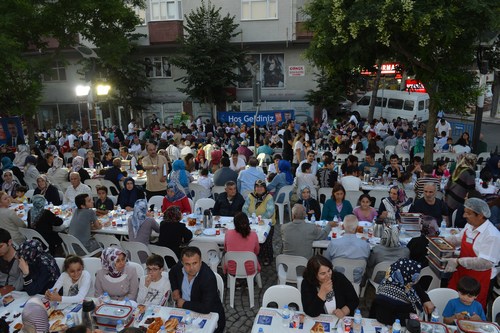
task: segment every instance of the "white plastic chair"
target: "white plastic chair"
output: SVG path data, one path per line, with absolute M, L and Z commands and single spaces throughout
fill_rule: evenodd
M 212 192 L 212 196 L 214 200 L 217 200 L 218 195 L 225 192 L 225 186 L 213 186 L 211 192 Z
M 31 203 L 31 200 L 34 194 L 34 189 L 29 189 L 25 194 L 25 196 L 29 203 L 30 201 Z
M 390 159 L 390 155 L 392 155 L 394 153 L 395 147 L 394 145 L 389 145 L 385 147 L 385 152 L 386 160 L 389 160 Z
M 278 206 L 278 212 L 279 216 L 280 224 L 284 224 L 284 216 L 285 206 L 289 207 L 288 208 L 289 216 L 291 218 L 292 212 L 291 214 L 291 210 L 290 195 L 294 188 L 294 186 L 292 185 L 288 185 L 282 187 L 276 196 L 275 205 Z
M 169 248 L 167 247 L 150 244 L 148 246 L 149 250 L 150 248 L 151 253 L 159 255 L 163 257 L 163 258 L 167 257 L 171 257 L 176 263 L 178 262 L 178 258 L 176 254 Z M 167 267 L 167 263 L 165 260 L 165 267 Z
M 457 210 L 456 210 L 452 213 L 451 222 L 451 227 L 454 228 L 455 226 L 456 218 L 457 214 Z
M 296 288 L 292 286 L 284 285 L 276 285 L 268 288 L 264 293 L 262 303 L 262 307 L 268 307 L 269 303 L 274 302 L 278 304 L 278 308 L 282 308 L 286 305 L 295 304 L 297 307 L 296 311 L 301 311 L 303 308 L 301 300 L 301 295 L 300 291 Z
M 103 179 L 99 180 L 101 181 L 102 185 L 108 188 L 108 191 L 109 195 L 115 195 L 115 196 L 119 195 L 120 191 L 116 186 L 114 183 L 109 180 Z
M 376 162 L 383 163 L 384 159 L 384 154 L 382 153 L 377 153 L 374 158 Z
M 63 233 L 58 233 L 61 238 L 63 242 L 63 246 L 65 250 L 66 254 L 73 254 L 78 255 L 81 257 L 91 257 L 102 251 L 102 248 L 97 249 L 92 252 L 89 252 L 86 248 L 80 241 L 80 240 L 73 236 L 69 234 Z
M 63 272 L 63 270 L 65 258 L 60 257 L 56 257 L 53 259 L 55 259 L 57 266 L 58 266 L 61 273 Z
M 221 302 L 224 303 L 224 282 L 222 277 L 216 272 L 214 272 L 214 273 L 216 277 L 217 282 L 217 286 Z
M 204 197 L 200 196 L 204 193 L 205 189 L 204 187 L 198 184 L 194 183 L 190 183 L 189 186 L 189 190 L 191 193 L 191 198 L 192 198 L 194 203 L 195 203 L 200 199 Z
M 449 288 L 437 288 L 427 292 L 428 295 L 430 299 L 435 306 L 438 310 L 441 315 L 445 307 L 449 300 L 456 298 L 459 296 L 457 291 Z M 442 323 L 442 318 L 441 316 L 440 320 Z
M 349 154 L 336 154 L 338 155 L 334 156 L 334 161 L 340 162 L 341 163 L 346 162 L 344 161 L 348 158 Z
M 102 269 L 102 265 L 101 260 L 100 258 L 90 257 L 86 257 L 88 258 L 83 258 L 84 266 L 84 270 L 88 271 L 91 277 L 91 283 L 90 288 L 87 294 L 88 297 L 94 297 L 95 293 L 95 281 L 96 273 L 100 270 Z
M 249 298 L 250 308 L 253 308 L 255 304 L 254 295 L 254 278 L 257 282 L 259 288 L 262 288 L 262 282 L 260 272 L 258 272 L 258 263 L 257 256 L 252 252 L 248 252 L 230 251 L 225 254 L 225 262 L 234 261 L 236 264 L 236 270 L 235 275 L 227 274 L 228 283 L 230 290 L 230 306 L 234 309 L 234 299 L 235 291 L 236 279 L 247 279 Z M 247 275 L 244 263 L 248 261 L 253 261 L 255 269 L 255 274 Z
M 373 198 L 375 198 L 375 203 L 374 208 L 378 210 L 378 209 L 383 198 L 388 197 L 388 193 L 387 191 L 379 190 L 371 190 L 369 193 L 369 195 Z
M 191 211 L 193 214 L 194 212 L 194 203 L 193 199 L 189 198 L 188 197 L 188 201 L 190 205 Z
M 151 255 L 151 251 L 149 249 L 145 244 L 138 242 L 121 241 L 120 243 L 123 250 L 128 251 L 130 255 L 129 257 L 130 261 L 137 263 L 145 267 L 145 265 L 147 258 Z
M 152 206 L 153 206 L 153 209 L 157 209 L 160 210 L 162 206 L 163 202 L 164 196 L 156 195 L 154 196 L 153 196 L 149 199 L 147 204 L 148 208 Z
M 355 206 L 356 208 L 359 197 L 364 193 L 361 191 L 346 191 L 345 200 L 349 201 L 354 208 Z
M 114 206 L 118 205 L 117 204 L 117 196 L 110 195 L 106 196 L 111 200 Z
M 196 247 L 200 249 L 202 256 L 202 261 L 209 265 L 214 272 L 217 272 L 217 268 L 221 261 L 222 255 L 219 247 L 217 243 L 210 241 L 190 241 L 189 246 Z
M 496 317 L 499 312 L 500 314 L 500 296 L 498 296 L 494 301 L 492 305 L 491 317 L 491 321 L 494 322 L 496 322 Z
M 432 279 L 427 290 L 428 291 L 440 288 L 441 281 L 439 277 L 435 274 L 429 266 L 422 268 L 421 270 L 419 279 L 423 279 L 421 278 L 427 276 L 431 278 Z
M 64 195 L 63 191 L 59 190 L 58 191 L 59 197 L 61 201 L 61 203 L 64 199 Z
M 318 189 L 318 196 L 317 198 L 319 203 L 324 204 L 324 202 L 332 197 L 332 188 L 330 187 L 323 187 Z M 323 201 L 322 196 L 324 196 L 325 197 Z
M 120 240 L 118 240 L 115 236 L 111 235 L 97 233 L 93 235 L 94 239 L 104 248 L 111 247 L 121 247 Z
M 90 188 L 93 196 L 97 197 L 97 188 L 98 186 L 102 186 L 101 180 L 97 179 L 88 179 L 84 181 L 84 184 L 88 185 Z
M 198 199 L 195 204 L 195 212 L 201 207 L 203 213 L 206 209 L 211 209 L 213 208 L 215 204 L 215 200 L 214 200 L 210 198 L 200 198 L 202 199 Z
M 130 261 L 129 260 L 127 264 L 136 269 L 137 275 L 139 279 L 143 276 L 145 275 L 145 271 L 143 266 L 141 264 L 134 262 Z
M 308 259 L 304 257 L 300 256 L 281 254 L 276 257 L 276 269 L 278 277 L 278 284 L 283 285 L 287 283 L 293 283 L 297 284 L 297 289 L 301 291 L 301 284 L 303 280 L 303 277 L 297 274 L 297 267 L 304 267 L 304 270 L 307 265 Z
M 39 240 L 43 244 L 46 251 L 49 251 L 49 246 L 48 242 L 44 239 L 42 235 L 35 230 L 34 229 L 26 228 L 18 228 L 18 231 L 28 240 L 35 239 Z
M 351 259 L 339 257 L 340 258 L 335 258 L 332 262 L 335 271 L 342 273 L 349 280 L 353 286 L 358 296 L 359 296 L 360 292 L 360 284 L 366 268 L 367 261 L 364 259 Z
M 361 297 L 363 297 L 369 282 L 377 291 L 377 289 L 381 282 L 381 280 L 376 280 L 377 273 L 382 272 L 386 272 L 390 267 L 390 265 L 394 262 L 390 261 L 385 261 L 378 263 L 374 268 L 371 276 L 367 281 L 366 287 L 362 288 L 362 289 L 360 293 Z

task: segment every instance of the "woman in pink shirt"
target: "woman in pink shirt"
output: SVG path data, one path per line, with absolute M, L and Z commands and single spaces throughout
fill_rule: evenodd
M 235 215 L 234 220 L 235 230 L 228 230 L 225 235 L 225 251 L 228 252 L 238 252 L 236 251 L 245 252 L 243 251 L 253 252 L 257 255 L 259 254 L 260 248 L 257 234 L 251 230 L 248 217 L 245 213 L 240 212 Z M 234 261 L 225 262 L 224 269 L 228 273 L 234 275 L 236 271 L 236 265 Z M 255 268 L 252 262 L 246 262 L 245 266 L 247 274 L 251 274 L 255 273 Z M 260 262 L 257 268 L 259 272 L 261 271 Z

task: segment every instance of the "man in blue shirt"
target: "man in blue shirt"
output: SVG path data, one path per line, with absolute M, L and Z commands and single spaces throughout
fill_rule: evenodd
M 263 172 L 257 168 L 258 164 L 258 160 L 254 157 L 249 158 L 249 166 L 247 169 L 240 171 L 237 181 L 238 192 L 241 193 L 244 198 L 251 192 L 253 191 L 255 182 L 258 180 L 265 180 L 266 176 Z

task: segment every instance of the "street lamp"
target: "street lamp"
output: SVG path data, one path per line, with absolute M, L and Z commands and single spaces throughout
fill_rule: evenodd
M 98 96 L 108 95 L 109 91 L 111 88 L 111 86 L 110 85 L 100 84 L 98 86 L 97 84 L 96 91 Z

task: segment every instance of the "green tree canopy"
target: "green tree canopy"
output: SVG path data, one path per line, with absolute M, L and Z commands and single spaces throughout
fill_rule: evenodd
M 185 16 L 184 37 L 181 41 L 180 55 L 171 60 L 173 64 L 186 71 L 186 75 L 178 79 L 186 86 L 177 89 L 202 103 L 210 104 L 213 110 L 214 104 L 218 104 L 228 100 L 225 88 L 235 85 L 241 78 L 237 71 L 241 67 L 245 53 L 238 44 L 232 43 L 231 39 L 239 35 L 241 31 L 236 31 L 238 25 L 235 21 L 235 17 L 230 15 L 222 16 L 220 8 L 216 9 L 210 2 L 206 3 L 202 1 L 201 6 Z

